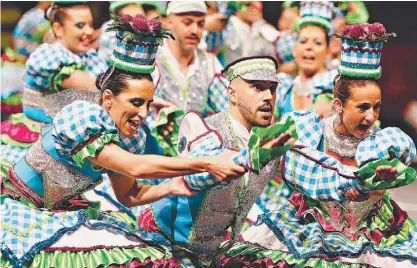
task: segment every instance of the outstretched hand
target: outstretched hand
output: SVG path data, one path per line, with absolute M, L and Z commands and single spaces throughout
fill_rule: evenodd
M 391 182 L 395 180 L 398 172 L 396 168 L 389 166 L 385 165 L 387 166 L 380 166 L 376 168 L 376 175 L 379 181 L 380 180 L 384 180 L 388 182 Z
M 371 191 L 367 193 L 362 193 L 357 190 L 354 188 L 350 188 L 345 192 L 344 196 L 345 194 L 346 199 L 353 201 L 360 202 L 367 200 L 373 200 L 375 201 L 381 199 L 385 193 L 385 190 L 377 190 Z
M 233 158 L 237 153 L 232 151 L 215 156 L 206 157 L 209 163 L 208 168 L 208 172 L 212 175 L 219 181 L 230 180 L 241 177 L 245 174 L 246 171 L 245 168 L 234 163 Z
M 294 143 L 295 142 L 294 138 L 292 138 L 290 131 L 286 131 L 276 138 L 266 142 L 266 143 L 262 145 L 262 148 L 267 149 L 271 149 L 276 147 L 280 147 L 286 145 L 290 145 Z

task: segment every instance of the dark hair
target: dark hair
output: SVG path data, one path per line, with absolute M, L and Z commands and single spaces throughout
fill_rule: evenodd
M 54 3 L 49 7 L 45 13 L 45 18 L 51 22 L 52 25 L 55 21 L 62 25 L 63 21 L 66 16 L 64 9 L 76 6 L 84 6 L 89 8 L 89 5 L 86 3 L 76 2 L 72 4 L 70 3 L 62 4 Z
M 334 81 L 334 92 L 333 90 L 334 97 L 340 99 L 343 105 L 344 105 L 349 98 L 351 93 L 350 90 L 351 89 L 355 87 L 364 87 L 370 84 L 372 84 L 380 88 L 379 83 L 378 85 L 377 80 L 369 78 L 370 79 L 359 78 L 355 78 L 341 75 L 337 75 Z
M 297 39 L 298 41 L 299 34 L 303 28 L 305 28 L 307 26 L 315 26 L 319 27 L 324 30 L 325 34 L 326 45 L 329 46 L 330 42 L 330 37 L 328 31 L 322 26 L 318 24 L 305 24 L 307 25 L 303 25 L 298 32 Z
M 119 95 L 122 90 L 127 87 L 127 80 L 137 80 L 146 79 L 150 81 L 153 81 L 151 74 L 136 73 L 122 70 L 112 66 L 107 69 L 105 73 L 101 73 L 97 78 L 95 83 L 97 88 L 102 92 L 106 89 L 109 89 L 113 94 L 115 96 Z M 102 101 L 100 98 L 100 103 Z

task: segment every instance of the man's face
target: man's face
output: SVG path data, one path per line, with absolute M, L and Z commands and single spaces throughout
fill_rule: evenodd
M 269 81 L 245 80 L 239 77 L 232 81 L 228 89 L 228 93 L 231 104 L 237 107 L 241 115 L 248 124 L 253 127 L 254 126 L 266 127 L 270 125 L 273 115 L 276 97 L 276 90 L 278 83 Z
M 196 49 L 202 37 L 204 28 L 205 18 L 205 14 L 195 13 L 183 13 L 185 14 L 177 15 L 174 14 L 169 16 L 169 27 L 171 31 L 174 35 L 177 43 L 183 50 L 192 50 Z
M 252 24 L 261 19 L 262 19 L 262 17 L 263 5 L 261 1 L 246 1 L 245 4 L 246 4 L 246 8 L 238 12 L 241 14 L 241 18 L 247 23 Z

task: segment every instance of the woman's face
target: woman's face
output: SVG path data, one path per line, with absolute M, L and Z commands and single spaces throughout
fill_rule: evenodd
M 378 118 L 380 113 L 381 99 L 381 90 L 377 85 L 369 83 L 365 86 L 359 87 L 354 87 L 350 88 L 350 95 L 343 107 L 340 100 L 336 99 L 335 104 L 336 110 L 342 111 L 342 123 L 345 134 L 350 134 L 357 138 L 363 138 Z
M 299 69 L 299 71 L 311 76 L 325 70 L 325 62 L 328 50 L 328 45 L 326 42 L 327 33 L 324 29 L 318 26 L 312 25 L 307 25 L 302 28 L 299 33 L 297 41 L 294 47 L 293 52 L 294 57 Z
M 80 53 L 86 53 L 91 47 L 93 39 L 94 28 L 93 27 L 93 17 L 90 8 L 87 6 L 81 5 L 77 5 L 72 7 L 62 9 L 65 14 L 62 24 L 55 22 L 53 24 L 53 29 L 58 41 L 65 47 L 72 52 L 77 54 Z
M 126 87 L 115 97 L 110 90 L 106 89 L 103 93 L 103 102 L 102 106 L 108 111 L 110 116 L 115 122 L 116 126 L 123 135 L 129 137 L 135 135 L 140 127 L 142 122 L 147 118 L 150 104 L 153 100 L 154 91 L 155 89 L 153 84 L 154 83 L 147 79 L 136 79 L 126 81 Z

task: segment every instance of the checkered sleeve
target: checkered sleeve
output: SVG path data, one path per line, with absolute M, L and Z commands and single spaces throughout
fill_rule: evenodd
M 63 156 L 71 158 L 80 166 L 84 165 L 84 158 L 93 157 L 103 148 L 106 143 L 114 142 L 119 143 L 119 132 L 109 115 L 101 106 L 85 101 L 76 101 L 71 104 L 64 107 L 55 117 L 53 123 L 53 136 L 56 150 Z M 135 150 L 140 151 L 142 146 L 139 137 L 137 141 L 131 140 L 124 140 L 121 145 L 130 151 Z M 142 134 L 138 133 L 138 137 Z
M 357 168 L 344 165 L 332 157 L 312 148 L 306 147 L 302 149 L 292 150 L 288 151 L 285 157 L 284 172 L 283 178 L 289 186 L 295 190 L 300 192 L 315 200 L 328 201 L 345 201 L 344 193 L 352 187 L 361 192 L 367 191 L 354 176 Z
M 127 137 L 121 134 L 119 135 L 120 141 L 120 146 L 121 148 L 134 154 L 143 154 L 143 153 L 145 149 L 146 139 L 146 135 L 145 131 L 141 128 L 138 128 L 138 133 L 131 137 Z
M 356 160 L 359 166 L 375 160 L 392 158 L 398 159 L 403 163 L 407 165 L 413 160 L 416 155 L 416 147 L 412 139 L 398 128 L 390 127 L 378 131 L 375 135 L 372 135 L 365 139 L 359 144 L 356 156 Z
M 76 70 L 84 70 L 86 66 L 80 57 L 62 46 L 60 43 L 48 44 L 44 43 L 37 48 L 30 56 L 26 63 L 27 70 L 25 83 L 27 87 L 37 90 L 49 91 L 53 89 L 59 91 L 63 80 Z
M 216 74 L 212 82 L 209 87 L 208 92 L 208 98 L 207 111 L 212 113 L 216 113 L 224 111 L 227 111 L 229 107 L 229 100 L 227 94 L 227 87 L 229 83 L 221 74 Z
M 274 43 L 276 47 L 279 60 L 282 62 L 289 62 L 293 60 L 294 59 L 293 54 L 293 48 L 296 42 L 297 36 L 297 34 L 293 32 L 289 32 L 285 31 L 283 33 L 282 31 L 278 39 Z
M 220 147 L 216 140 L 218 140 L 214 133 L 210 133 L 210 134 L 202 138 L 197 142 L 193 143 L 192 147 L 190 150 L 190 157 L 197 157 L 212 156 L 227 152 L 229 150 L 221 148 Z M 213 176 L 207 172 L 197 174 L 185 176 L 184 179 L 191 188 L 195 190 L 206 190 L 212 188 L 221 188 L 229 185 L 232 181 L 224 181 L 220 182 Z M 246 167 L 250 167 L 249 152 L 247 148 L 235 153 L 233 160 L 235 164 Z

